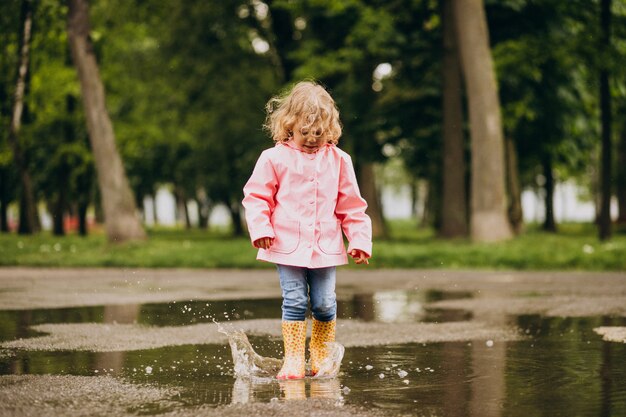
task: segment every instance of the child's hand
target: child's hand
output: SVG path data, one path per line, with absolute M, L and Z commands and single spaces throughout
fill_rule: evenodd
M 356 264 L 369 264 L 368 257 L 365 252 L 362 251 L 358 249 L 353 249 L 350 253 L 350 255 L 354 260 Z
M 272 246 L 274 239 L 274 238 L 267 237 L 263 237 L 263 238 L 258 239 L 253 242 L 253 246 L 256 248 L 268 249 Z

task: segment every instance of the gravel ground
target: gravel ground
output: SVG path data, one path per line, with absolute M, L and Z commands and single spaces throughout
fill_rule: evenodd
M 401 414 L 393 413 L 386 413 L 369 408 L 343 405 L 334 401 L 318 399 L 308 399 L 304 401 L 279 402 L 271 403 L 235 404 L 227 406 L 215 408 L 204 406 L 191 409 L 183 409 L 164 414 L 163 417 L 186 417 L 190 416 L 225 417 L 259 416 L 268 417 L 345 417 L 366 416 L 370 417 L 389 416 L 402 416 Z M 413 416 L 421 416 L 421 414 L 410 414 Z
M 255 270 L 109 269 L 74 269 L 0 268 L 0 304 L 2 310 L 10 310 L 146 303 L 193 300 L 251 299 L 280 297 L 280 290 L 276 272 L 272 270 Z M 626 297 L 626 272 L 599 273 L 589 272 L 527 272 L 481 271 L 403 270 L 368 270 L 340 269 L 338 273 L 337 291 L 339 297 L 353 294 L 385 290 L 421 290 L 468 291 L 502 297 L 514 297 L 528 295 L 551 295 L 595 297 L 599 296 Z
M 383 416 L 388 414 L 360 407 L 344 405 L 341 401 L 321 399 L 308 399 L 304 401 L 279 401 L 267 403 L 234 404 L 220 407 L 198 406 L 186 406 L 180 401 L 176 390 L 128 383 L 111 377 L 59 376 L 26 376 L 0 376 L 0 416 L 24 417 L 59 416 L 76 417 L 101 416 L 143 415 L 150 413 L 165 417 L 193 417 L 197 416 L 218 417 L 266 416 L 285 417 L 315 416 L 322 417 Z
M 431 303 L 429 307 L 448 309 L 455 309 L 468 310 L 480 317 L 501 314 L 513 315 L 530 314 L 538 314 L 548 317 L 579 317 L 603 315 L 608 315 L 626 317 L 626 296 L 595 296 L 591 297 L 575 296 L 534 296 L 522 298 L 489 298 L 448 300 Z
M 218 332 L 215 324 L 202 324 L 171 327 L 151 327 L 138 325 L 81 323 L 79 324 L 49 324 L 33 326 L 34 330 L 50 334 L 45 336 L 22 339 L 2 343 L 0 347 L 33 351 L 55 351 L 74 350 L 104 352 L 141 350 L 170 346 L 197 344 L 226 344 L 228 341 L 224 335 Z M 427 323 L 389 323 L 361 322 L 354 320 L 339 320 L 337 341 L 347 347 L 384 345 L 391 344 L 482 340 L 505 341 L 518 340 L 521 336 L 513 329 L 475 322 Z M 229 322 L 234 328 L 243 330 L 247 335 L 269 335 L 277 338 L 281 337 L 280 320 L 261 319 Z
M 549 316 L 572 316 L 609 315 L 626 317 L 626 273 L 466 271 L 418 270 L 366 270 L 339 270 L 337 291 L 340 298 L 380 291 L 400 290 L 470 292 L 473 298 L 441 301 L 425 306 L 431 308 L 467 310 L 473 314 L 471 321 L 438 323 L 386 323 L 339 320 L 338 341 L 348 347 L 396 343 L 483 340 L 514 340 L 520 337 L 518 330 L 508 325 L 507 315 L 538 314 Z M 218 270 L 175 270 L 0 268 L 0 310 L 16 310 L 171 302 L 175 301 L 279 298 L 280 292 L 276 271 Z M 176 387 L 164 388 L 138 384 L 107 376 L 0 375 L 0 416 L 100 416 L 158 414 L 166 416 L 379 416 L 385 413 L 317 399 L 302 401 L 238 404 L 215 407 L 189 407 L 181 405 Z M 227 343 L 213 323 L 174 327 L 151 327 L 132 324 L 82 324 L 42 324 L 33 328 L 47 335 L 5 342 L 0 350 L 0 358 L 12 355 L 14 350 L 69 350 L 112 351 L 145 349 L 178 344 Z M 247 333 L 280 337 L 280 320 L 263 319 L 230 322 Z M 626 329 L 622 327 L 595 328 L 605 339 L 622 343 L 626 341 Z
M 0 377 L 0 416 L 108 416 L 125 415 L 129 413 L 141 412 L 143 408 L 149 405 L 151 409 L 169 409 L 177 405 L 174 400 L 178 393 L 175 389 L 167 389 L 128 383 L 108 376 L 98 377 L 59 375 L 10 375 Z

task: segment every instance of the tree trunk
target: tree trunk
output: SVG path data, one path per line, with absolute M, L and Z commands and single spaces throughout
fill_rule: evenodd
M 64 169 L 62 173 L 57 177 L 56 186 L 57 192 L 55 197 L 49 206 L 49 210 L 53 218 L 53 235 L 58 236 L 65 236 L 64 217 L 67 205 L 67 191 L 68 185 L 67 170 Z
M 198 228 L 202 229 L 206 229 L 208 227 L 209 217 L 212 209 L 210 200 L 206 191 L 204 187 L 199 187 L 196 192 L 195 199 L 197 205 L 198 213 Z
M 489 44 L 487 24 L 482 0 L 455 0 L 455 10 L 456 32 L 458 36 L 458 44 L 465 83 L 467 90 L 472 152 L 471 163 L 472 174 L 471 187 L 471 234 L 473 241 L 486 242 L 498 241 L 510 238 L 512 234 L 506 215 L 504 147 L 500 108 L 495 74 Z
M 88 206 L 88 202 L 79 202 L 78 205 L 77 216 L 78 214 L 78 224 L 79 232 L 80 236 L 88 236 L 87 214 Z
M 368 205 L 366 212 L 372 220 L 372 235 L 376 238 L 387 237 L 387 232 L 383 217 L 381 204 L 375 181 L 374 167 L 374 163 L 370 162 L 364 162 L 359 165 L 357 172 L 358 180 L 362 197 L 367 201 Z
M 191 225 L 188 208 L 187 201 L 186 193 L 182 188 L 175 186 L 174 189 L 174 193 L 176 201 L 177 211 L 177 220 L 183 221 L 185 225 L 186 229 L 190 229 Z
M 418 182 L 414 177 L 411 181 L 411 215 L 413 218 L 417 218 L 417 215 L 418 211 L 417 206 L 419 201 L 418 188 Z
M 95 222 L 98 224 L 104 224 L 104 215 L 102 205 L 102 198 L 101 193 L 100 193 L 98 188 L 96 186 L 96 189 L 94 193 L 94 208 Z
M 180 195 L 180 192 L 176 186 L 174 188 L 175 208 L 176 206 L 175 213 L 175 220 L 177 225 L 183 222 L 184 220 L 184 209 L 182 205 L 182 199 Z
M 517 157 L 517 152 L 515 143 L 511 137 L 505 139 L 505 143 L 506 147 L 505 151 L 506 157 L 507 180 L 508 188 L 507 186 L 509 202 L 508 211 L 509 219 L 513 232 L 518 236 L 523 230 L 523 212 L 521 198 L 521 190 Z
M 184 198 L 182 202 L 183 211 L 184 213 L 185 225 L 186 229 L 191 229 L 191 223 L 190 218 L 189 209 L 186 198 Z
M 422 213 L 421 218 L 418 224 L 418 227 L 423 228 L 428 227 L 431 223 L 431 205 L 432 207 L 431 198 L 432 200 L 431 192 L 432 187 L 430 181 L 425 181 L 424 184 L 422 197 L 423 199 L 423 209 Z
M 543 230 L 550 232 L 555 232 L 557 231 L 554 213 L 554 191 L 555 187 L 552 163 L 552 159 L 550 156 L 546 156 L 542 163 L 545 181 L 544 189 L 545 191 L 545 217 L 543 226 Z
M 51 210 L 53 217 L 53 235 L 58 236 L 65 236 L 64 222 L 65 204 L 66 206 L 65 197 L 65 191 L 64 191 L 66 184 L 65 184 L 58 189 L 59 194 L 51 206 Z
M 442 64 L 443 88 L 443 170 L 442 174 L 443 182 L 441 226 L 440 236 L 450 238 L 466 236 L 468 232 L 465 203 L 466 199 L 465 180 L 465 162 L 463 132 L 463 113 L 461 93 L 461 76 L 455 37 L 452 0 L 443 0 L 443 60 Z
M 8 207 L 6 202 L 4 201 L 0 201 L 0 232 L 4 233 L 8 233 L 9 231 L 8 218 Z
M 233 236 L 244 236 L 244 231 L 242 223 L 241 212 L 241 207 L 238 201 L 231 204 L 227 204 L 231 217 L 232 224 L 233 228 Z
M 197 212 L 199 221 L 198 226 L 199 229 L 206 229 L 208 226 L 209 217 L 211 212 L 211 207 L 207 200 L 196 197 L 195 202 L 196 200 L 198 214 Z
M 140 198 L 137 200 L 141 202 L 142 203 L 138 204 L 137 210 L 138 208 L 139 217 L 141 221 L 144 226 L 147 222 L 147 216 L 145 204 L 145 195 L 144 198 Z
M 618 217 L 617 222 L 621 224 L 626 224 L 626 123 L 622 123 L 620 141 L 618 147 L 618 153 L 617 157 L 618 161 L 617 166 L 617 182 L 616 180 L 617 191 L 616 189 L 618 204 Z
M 109 241 L 120 242 L 130 240 L 145 239 L 146 235 L 138 218 L 135 199 L 129 186 L 122 161 L 116 147 L 113 128 L 105 104 L 105 95 L 92 45 L 89 38 L 89 12 L 87 0 L 69 0 L 68 33 L 73 62 L 78 72 L 90 141 L 93 150 L 105 220 L 105 225 Z
M 611 103 L 609 79 L 609 72 L 607 66 L 601 64 L 600 77 L 601 132 L 602 140 L 600 191 L 601 189 L 601 195 L 599 225 L 599 238 L 604 241 L 610 239 L 611 235 L 611 217 L 610 212 L 611 190 L 611 166 L 612 162 L 611 135 L 611 124 L 612 120 L 611 109 Z M 607 52 L 610 47 L 611 0 L 601 0 L 601 52 Z
M 8 217 L 8 206 L 9 202 L 8 193 L 8 175 L 4 169 L 0 167 L 0 233 L 5 233 L 9 232 Z
M 158 223 L 157 203 L 157 198 L 156 200 L 157 194 L 156 192 L 153 192 L 151 196 L 152 200 L 153 212 L 153 223 L 155 227 Z
M 441 235 L 442 219 L 442 211 L 443 197 L 441 183 L 442 185 L 442 169 L 441 164 L 432 164 L 429 174 L 429 182 L 431 185 L 429 195 L 430 199 L 429 200 L 430 223 L 437 235 Z
M 8 141 L 12 149 L 14 162 L 19 174 L 21 185 L 20 212 L 18 230 L 19 234 L 31 234 L 39 231 L 39 224 L 37 216 L 37 210 L 31 178 L 28 169 L 28 165 L 24 152 L 19 143 L 19 134 L 24 106 L 24 100 L 29 62 L 33 13 L 31 0 L 22 0 L 22 31 L 20 39 L 20 43 L 16 86 L 14 94 L 13 105 L 8 137 Z

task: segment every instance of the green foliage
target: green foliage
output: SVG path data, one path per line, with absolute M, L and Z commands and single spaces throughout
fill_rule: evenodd
M 592 163 L 591 152 L 594 146 L 597 123 L 595 116 L 588 113 L 583 97 L 588 96 L 588 84 L 576 81 L 581 79 L 579 54 L 581 54 L 579 26 L 591 29 L 590 22 L 581 21 L 579 9 L 567 6 L 557 1 L 536 2 L 528 1 L 511 4 L 494 4 L 490 10 L 490 27 L 494 45 L 493 52 L 498 71 L 502 103 L 505 134 L 513 138 L 517 145 L 523 186 L 535 186 L 535 176 L 541 169 L 541 163 L 547 156 L 551 159 L 562 178 L 585 175 L 588 166 Z
M 186 1 L 167 4 L 155 1 L 141 2 L 98 2 L 94 9 L 94 26 L 101 34 L 98 44 L 102 55 L 102 70 L 106 82 L 111 114 L 132 185 L 139 199 L 154 192 L 158 185 L 170 182 L 192 199 L 199 189 L 205 189 L 212 201 L 233 205 L 242 200 L 241 190 L 261 149 L 272 145 L 259 130 L 263 120 L 263 106 L 276 86 L 271 65 L 267 56 L 255 52 L 252 46 L 250 23 L 239 17 L 236 11 L 241 2 L 202 3 Z
M 17 66 L 17 59 L 19 20 L 14 18 L 20 14 L 20 1 L 16 0 L 0 1 L 0 204 L 14 200 L 17 194 L 17 176 L 13 166 L 13 153 L 9 147 L 7 139 L 10 123 L 12 98 L 15 86 L 15 77 Z
M 79 87 L 75 70 L 70 63 L 65 21 L 67 10 L 61 3 L 51 0 L 34 1 L 33 30 L 30 52 L 29 72 L 24 107 L 24 114 L 18 141 L 25 155 L 38 198 L 51 202 L 56 201 L 61 193 L 65 194 L 65 201 L 89 200 L 94 180 L 93 163 L 87 140 L 85 123 L 79 103 Z M 1 188 L 9 202 L 16 197 L 15 167 L 12 162 L 12 153 L 5 142 L 13 103 L 12 96 L 15 84 L 20 28 L 17 23 L 2 25 L 3 46 L 2 57 L 2 74 L 9 76 L 0 80 L 2 95 L 8 99 L 2 101 L 2 135 L 0 143 L 0 169 L 3 181 L 7 181 L 10 185 Z M 20 21 L 19 2 L 9 2 L 5 7 L 13 6 L 13 10 L 4 10 L 9 14 L 3 16 L 14 16 L 16 23 Z
M 273 145 L 261 130 L 265 102 L 282 87 L 303 78 L 317 78 L 330 89 L 340 108 L 345 131 L 340 145 L 354 156 L 356 163 L 385 160 L 391 156 L 403 160 L 410 178 L 422 178 L 438 184 L 441 162 L 441 19 L 439 2 L 431 0 L 349 0 L 257 1 L 231 0 L 217 2 L 96 0 L 91 2 L 92 38 L 106 89 L 108 107 L 130 182 L 139 202 L 165 183 L 189 198 L 209 197 L 205 204 L 224 203 L 234 211 L 238 210 L 242 188 L 260 151 Z M 611 69 L 616 115 L 626 109 L 626 2 L 613 0 L 613 45 L 608 54 L 599 53 L 598 2 L 546 0 L 486 1 L 490 35 L 499 81 L 505 131 L 517 143 L 523 186 L 534 186 L 538 167 L 546 154 L 554 159 L 560 180 L 575 178 L 591 187 L 598 134 L 597 72 L 602 66 Z M 36 3 L 29 83 L 21 142 L 25 148 L 39 197 L 51 202 L 59 197 L 59 190 L 67 190 L 71 201 L 92 198 L 95 178 L 75 71 L 71 65 L 67 43 L 65 3 L 52 0 L 40 0 Z M 18 52 L 20 0 L 8 0 L 0 3 L 0 174 L 3 197 L 13 201 L 18 187 L 6 139 Z M 383 63 L 391 71 L 382 75 L 375 70 Z M 623 129 L 623 118 L 615 117 L 616 128 Z

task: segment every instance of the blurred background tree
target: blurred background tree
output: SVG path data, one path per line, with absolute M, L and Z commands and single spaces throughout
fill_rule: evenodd
M 179 218 L 190 228 L 195 216 L 199 227 L 206 228 L 211 209 L 220 203 L 229 209 L 234 234 L 243 234 L 240 192 L 261 150 L 273 145 L 261 128 L 266 100 L 301 78 L 316 78 L 326 85 L 338 103 L 345 132 L 339 144 L 353 156 L 361 189 L 368 202 L 376 236 L 388 236 L 381 199 L 381 176 L 377 168 L 391 160 L 423 204 L 422 224 L 434 227 L 441 237 L 462 237 L 468 234 L 473 171 L 466 90 L 462 84 L 449 84 L 460 72 L 449 74 L 457 50 L 444 47 L 446 1 L 318 0 L 227 0 L 218 2 L 91 0 L 92 28 L 89 35 L 100 69 L 116 140 L 139 211 L 146 196 L 155 202 L 157 190 L 167 186 L 178 200 Z M 516 233 L 522 233 L 521 190 L 536 189 L 545 199 L 544 229 L 558 231 L 552 203 L 556 184 L 572 180 L 586 188 L 600 209 L 600 70 L 607 69 L 613 110 L 611 145 L 615 149 L 610 184 L 619 204 L 619 221 L 626 221 L 626 125 L 621 115 L 626 108 L 626 1 L 611 1 L 611 41 L 606 51 L 601 48 L 600 0 L 563 2 L 558 0 L 485 0 L 485 9 L 501 107 L 506 167 L 506 200 L 509 224 Z M 82 109 L 80 87 L 71 64 L 66 27 L 67 5 L 53 0 L 32 0 L 34 13 L 31 58 L 19 138 L 32 177 L 34 197 L 52 214 L 54 234 L 65 234 L 63 219 L 70 214 L 79 218 L 85 233 L 87 207 L 101 211 L 101 198 L 96 185 L 93 159 Z M 7 207 L 18 204 L 22 187 L 8 134 L 17 77 L 23 0 L 8 0 L 0 4 L 1 67 L 0 230 L 8 231 Z M 451 154 L 443 139 L 450 134 L 456 135 L 455 160 L 445 162 Z M 457 100 L 455 116 L 450 120 L 444 102 L 446 95 Z M 195 201 L 198 213 L 190 215 L 188 201 Z M 448 188 L 450 170 L 455 172 L 454 188 Z M 455 220 L 454 232 L 447 227 Z

